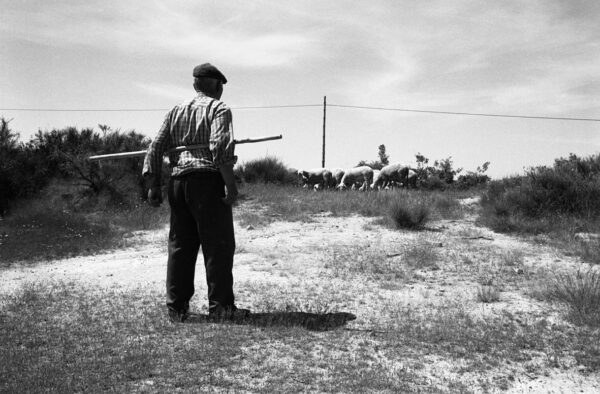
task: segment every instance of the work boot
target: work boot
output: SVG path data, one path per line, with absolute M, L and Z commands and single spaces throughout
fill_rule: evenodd
M 178 311 L 173 309 L 169 309 L 168 311 L 169 319 L 172 323 L 182 323 L 186 321 L 190 315 L 187 311 Z

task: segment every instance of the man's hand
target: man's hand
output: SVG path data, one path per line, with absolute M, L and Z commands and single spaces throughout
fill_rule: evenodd
M 225 204 L 232 205 L 237 201 L 239 192 L 238 191 L 236 182 L 233 170 L 233 165 L 226 165 L 218 167 L 225 183 L 225 197 L 222 199 Z
M 234 183 L 230 185 L 226 185 L 225 191 L 226 195 L 222 200 L 225 204 L 230 205 L 234 205 L 237 201 L 239 193 L 237 187 L 238 186 Z
M 163 199 L 161 187 L 157 186 L 151 186 L 148 192 L 148 204 L 152 206 L 153 207 L 159 207 L 163 201 Z

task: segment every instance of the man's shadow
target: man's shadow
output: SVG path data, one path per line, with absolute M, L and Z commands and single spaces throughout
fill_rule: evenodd
M 225 323 L 245 325 L 251 325 L 259 327 L 301 327 L 313 331 L 325 331 L 335 329 L 344 325 L 349 321 L 356 320 L 356 315 L 345 312 L 322 313 L 322 314 L 303 312 L 275 312 L 265 313 L 252 313 L 248 317 L 241 319 L 218 319 L 202 314 L 192 314 L 186 321 L 186 323 Z

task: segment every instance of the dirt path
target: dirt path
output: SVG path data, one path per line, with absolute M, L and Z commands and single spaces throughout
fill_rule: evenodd
M 275 222 L 265 227 L 255 228 L 236 224 L 237 249 L 234 270 L 235 284 L 243 289 L 238 292 L 239 305 L 253 308 L 261 302 L 256 294 L 243 291 L 244 283 L 273 283 L 279 286 L 318 283 L 323 287 L 323 268 L 332 269 L 355 256 L 374 256 L 392 265 L 409 248 L 422 245 L 421 251 L 433 249 L 438 257 L 435 269 L 417 270 L 407 285 L 394 286 L 392 282 L 387 290 L 368 282 L 356 282 L 356 292 L 360 292 L 361 300 L 349 300 L 343 308 L 358 315 L 349 327 L 366 327 L 370 317 L 361 313 L 360 303 L 370 303 L 370 298 L 379 302 L 383 298 L 414 305 L 453 301 L 463 303 L 466 309 L 483 316 L 502 310 L 518 315 L 560 317 L 541 303 L 526 295 L 521 288 L 524 283 L 550 271 L 573 269 L 579 265 L 578 261 L 550 248 L 492 232 L 475 225 L 473 216 L 454 221 L 443 220 L 432 223 L 426 232 L 395 231 L 373 224 L 373 220 L 361 217 L 332 217 L 324 212 L 308 223 Z M 0 272 L 0 294 L 6 295 L 28 283 L 62 281 L 119 289 L 152 288 L 162 292 L 166 268 L 166 241 L 168 229 L 131 234 L 136 247 L 92 256 L 77 257 L 30 266 L 16 266 Z M 520 376 L 513 384 L 509 392 L 547 392 L 551 393 L 600 392 L 600 377 L 596 374 L 580 374 L 575 364 L 564 370 L 554 370 L 547 376 Z M 494 281 L 502 289 L 500 301 L 488 304 L 477 302 L 475 295 L 484 280 Z M 200 309 L 205 308 L 202 296 L 206 289 L 202 269 L 199 265 L 196 282 L 195 306 Z M 330 279 L 332 283 L 340 277 Z

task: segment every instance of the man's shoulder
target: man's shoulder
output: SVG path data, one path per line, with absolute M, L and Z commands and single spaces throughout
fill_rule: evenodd
M 231 111 L 229 106 L 220 100 L 205 96 L 199 95 L 192 98 L 186 100 L 174 106 L 170 112 L 171 113 L 177 113 L 190 110 L 195 111 L 200 110 L 205 111 L 210 116 L 222 114 L 226 112 L 230 113 Z

